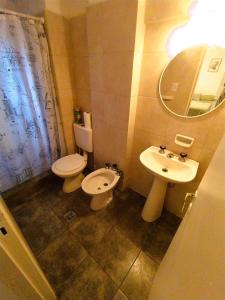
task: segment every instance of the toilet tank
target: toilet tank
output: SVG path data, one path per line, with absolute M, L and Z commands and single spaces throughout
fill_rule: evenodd
M 85 127 L 75 123 L 73 124 L 74 128 L 75 140 L 77 146 L 82 149 L 88 152 L 93 152 L 92 132 L 92 129 L 88 128 Z

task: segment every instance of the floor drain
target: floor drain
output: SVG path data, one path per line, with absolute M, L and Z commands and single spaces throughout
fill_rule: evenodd
M 108 186 L 108 183 L 104 183 L 104 186 Z
M 163 173 L 164 172 L 168 172 L 168 169 L 166 168 L 162 168 Z
M 64 215 L 64 219 L 65 217 L 66 221 L 70 222 L 77 217 L 77 214 L 74 212 L 76 211 L 71 210 L 67 211 Z

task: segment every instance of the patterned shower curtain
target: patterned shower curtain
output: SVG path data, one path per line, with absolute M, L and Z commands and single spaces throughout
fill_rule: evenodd
M 48 46 L 43 26 L 40 21 L 35 21 L 25 18 L 12 15 L 7 15 L 1 14 L 0 17 L 0 190 L 4 191 L 24 181 L 49 169 L 53 161 L 65 154 L 64 140 L 52 81 L 49 57 Z

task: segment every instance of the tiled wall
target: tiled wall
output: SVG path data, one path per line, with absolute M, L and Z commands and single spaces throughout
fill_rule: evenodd
M 158 94 L 158 80 L 163 68 L 169 60 L 166 50 L 168 38 L 171 31 L 179 25 L 187 21 L 187 9 L 191 0 L 178 1 L 174 0 L 147 1 L 145 21 L 146 26 L 144 44 L 144 51 L 142 56 L 143 23 L 144 19 L 140 4 L 144 7 L 144 1 L 118 0 L 109 0 L 87 8 L 86 13 L 68 19 L 49 12 L 46 13 L 46 19 L 59 99 L 67 145 L 69 152 L 73 152 L 74 141 L 72 128 L 73 114 L 73 107 L 79 106 L 84 110 L 92 111 L 93 116 L 94 142 L 94 151 L 96 168 L 100 166 L 107 161 L 114 161 L 125 171 L 131 188 L 146 196 L 151 186 L 152 176 L 140 165 L 138 157 L 141 151 L 152 145 L 166 144 L 169 149 L 178 152 L 184 150 L 174 144 L 175 133 L 179 133 L 192 136 L 197 140 L 188 152 L 190 158 L 200 161 L 200 168 L 196 179 L 192 183 L 170 187 L 167 194 L 167 209 L 180 216 L 185 193 L 195 191 L 204 173 L 224 130 L 224 108 L 219 110 L 207 116 L 192 120 L 186 120 L 175 116 L 166 111 L 160 102 Z M 139 79 L 140 61 L 141 63 L 141 75 Z M 129 172 L 126 171 L 129 164 Z
M 181 215 L 181 210 L 186 192 L 193 192 L 197 189 L 198 185 L 221 138 L 224 131 L 224 125 L 225 109 L 220 109 L 206 116 L 191 120 L 174 116 L 164 109 L 159 99 L 158 90 L 158 83 L 161 72 L 169 59 L 166 50 L 168 38 L 171 31 L 180 24 L 185 23 L 187 8 L 190 1 L 168 1 L 164 0 L 158 1 L 149 0 L 147 3 L 145 20 L 146 24 L 145 40 L 142 64 L 136 120 L 135 125 L 133 147 L 130 168 L 130 177 L 129 186 L 146 197 L 150 189 L 153 177 L 143 168 L 139 161 L 139 154 L 145 149 L 152 145 L 157 146 L 164 143 L 170 150 L 178 152 L 184 151 L 188 153 L 189 157 L 199 161 L 200 165 L 197 177 L 194 181 L 190 183 L 177 185 L 168 188 L 166 205 L 169 210 L 177 215 Z M 196 138 L 192 148 L 189 150 L 184 149 L 174 144 L 175 133 L 179 133 Z
M 53 73 L 55 80 L 55 85 L 57 96 L 59 103 L 60 110 L 65 138 L 66 145 L 68 154 L 74 153 L 74 136 L 72 124 L 73 120 L 74 93 L 73 88 L 71 72 L 71 62 L 69 50 L 71 46 L 70 43 L 70 31 L 69 22 L 66 18 L 62 16 L 49 11 L 45 11 L 45 26 L 46 26 L 50 51 L 52 61 Z
M 91 106 L 93 117 L 94 141 L 94 153 L 96 166 L 102 166 L 104 162 L 110 161 L 118 164 L 121 169 L 125 170 L 127 165 L 127 152 L 129 113 L 130 111 L 131 89 L 134 52 L 135 48 L 135 40 L 137 13 L 137 1 L 123 0 L 110 0 L 87 8 L 87 15 L 88 51 L 89 59 L 90 81 L 90 88 Z
M 76 98 L 74 102 L 74 107 L 80 107 L 82 111 L 91 111 L 90 94 L 90 89 L 89 66 L 88 46 L 87 25 L 87 15 L 88 14 L 84 13 L 70 19 L 69 23 L 70 25 L 70 29 L 71 45 L 70 49 L 71 53 L 70 54 L 72 66 L 72 74 L 73 86 L 75 90 Z

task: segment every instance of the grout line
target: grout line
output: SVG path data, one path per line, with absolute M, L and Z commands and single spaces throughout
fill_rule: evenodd
M 119 286 L 112 278 L 103 268 L 96 260 L 95 258 L 85 246 L 79 241 L 79 242 L 86 251 L 87 252 L 87 256 L 85 258 L 89 257 L 88 256 L 93 259 L 96 264 L 104 274 L 106 274 L 107 277 L 109 277 L 109 279 L 113 282 L 116 287 L 117 288 L 113 297 L 115 296 L 119 289 Z M 101 242 L 105 236 L 107 234 L 111 232 L 115 226 L 114 223 L 111 228 L 108 230 L 100 241 L 99 243 L 101 243 Z M 77 239 L 74 233 L 72 231 L 72 233 L 75 237 Z
M 88 257 L 88 256 L 89 255 L 85 256 L 75 268 L 68 278 L 61 283 L 60 283 L 58 287 L 57 285 L 57 289 L 63 287 L 64 283 L 65 285 L 67 281 L 68 282 L 71 278 L 75 272 L 81 265 Z M 63 295 L 63 291 L 66 289 L 63 289 L 62 293 Z
M 120 288 L 127 297 L 128 297 L 126 293 L 121 289 L 122 285 L 127 277 L 131 269 L 136 261 L 140 255 L 142 251 L 141 249 L 140 249 L 134 261 L 128 270 L 126 274 L 119 287 L 119 290 Z
M 158 265 L 161 263 L 162 259 L 158 260 L 150 254 L 147 252 L 143 251 L 143 253 L 149 257 L 152 261 Z M 164 255 L 165 257 L 165 254 Z

